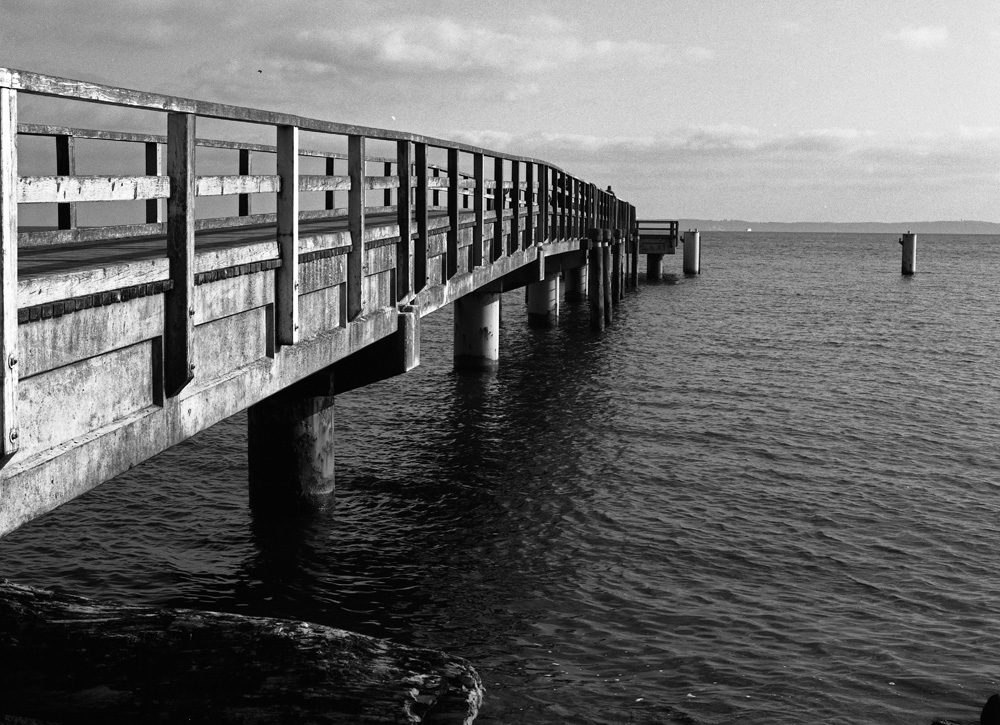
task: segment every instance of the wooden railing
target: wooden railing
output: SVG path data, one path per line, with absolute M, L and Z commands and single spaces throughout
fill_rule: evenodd
M 474 214 L 472 265 L 482 266 L 519 250 L 557 240 L 585 239 L 590 228 L 632 230 L 635 217 L 634 207 L 544 161 L 429 137 L 183 98 L 0 68 L 0 266 L 3 272 L 0 299 L 0 456 L 8 458 L 18 449 L 17 400 L 18 247 L 165 235 L 170 272 L 165 300 L 164 373 L 167 395 L 176 395 L 192 378 L 196 231 L 259 224 L 276 224 L 279 255 L 275 302 L 276 340 L 288 346 L 298 342 L 299 255 L 306 249 L 347 255 L 347 323 L 367 313 L 362 288 L 370 214 L 390 215 L 398 226 L 395 302 L 404 303 L 427 285 L 428 229 L 431 215 L 445 215 L 448 223 L 445 262 L 448 279 L 457 273 L 460 214 Z M 17 97 L 21 93 L 159 112 L 166 115 L 166 136 L 18 123 Z M 75 146 L 79 139 L 143 144 L 146 164 L 141 175 L 89 176 L 77 174 Z M 145 223 L 80 227 L 76 221 L 79 203 L 125 200 L 145 203 Z M 215 119 L 274 127 L 275 145 L 196 138 L 197 118 Z M 18 175 L 17 135 L 51 137 L 55 140 L 56 174 L 51 176 Z M 195 163 L 197 147 L 236 151 L 232 175 L 197 175 Z M 55 230 L 19 230 L 18 204 L 57 204 Z M 344 245 L 339 234 L 300 235 L 300 221 L 346 217 L 351 244 Z M 238 214 L 213 218 L 195 218 L 198 197 L 237 197 Z M 302 149 L 301 131 L 346 139 L 347 153 Z M 277 204 L 274 213 L 253 213 L 254 194 L 273 194 Z M 299 172 L 301 158 L 325 158 L 325 173 L 312 175 Z M 254 174 L 254 159 L 263 154 L 274 155 L 276 174 Z M 300 193 L 324 192 L 323 209 L 301 210 Z M 366 151 L 368 141 L 395 143 L 394 156 L 371 156 Z M 446 165 L 429 163 L 429 150 L 444 150 Z M 380 205 L 369 205 L 366 192 L 383 191 Z M 347 192 L 347 207 L 335 208 L 335 192 Z M 461 171 L 471 158 L 472 173 Z M 492 158 L 492 180 L 485 177 Z

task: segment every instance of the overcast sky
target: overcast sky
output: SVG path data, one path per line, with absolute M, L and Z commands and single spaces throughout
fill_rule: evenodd
M 0 65 L 159 92 L 449 138 L 545 159 L 636 203 L 640 217 L 741 218 L 765 221 L 883 221 L 965 219 L 1000 221 L 1000 4 L 995 0 L 810 1 L 705 0 L 440 2 L 427 0 L 353 2 L 286 0 L 279 2 L 180 0 L 4 0 L 0 20 Z

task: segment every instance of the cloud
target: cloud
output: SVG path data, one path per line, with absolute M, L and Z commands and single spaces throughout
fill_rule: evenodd
M 689 60 L 696 63 L 703 63 L 711 61 L 715 58 L 715 54 L 713 50 L 703 47 L 693 46 L 685 49 L 684 53 L 684 57 Z
M 941 47 L 947 44 L 949 37 L 948 29 L 944 26 L 923 26 L 919 27 L 907 27 L 895 32 L 888 32 L 883 35 L 886 40 L 900 43 L 916 50 L 921 50 Z

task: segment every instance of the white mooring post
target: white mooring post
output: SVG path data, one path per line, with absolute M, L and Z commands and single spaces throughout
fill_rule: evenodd
M 900 238 L 899 242 L 902 246 L 902 258 L 901 271 L 904 276 L 912 276 L 916 270 L 916 249 L 917 235 L 908 232 Z
M 700 274 L 700 233 L 696 230 L 689 230 L 684 233 L 683 246 L 683 272 L 687 275 L 693 275 Z

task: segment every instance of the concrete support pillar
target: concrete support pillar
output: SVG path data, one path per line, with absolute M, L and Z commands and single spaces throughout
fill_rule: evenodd
M 584 301 L 587 296 L 587 275 L 588 267 L 586 265 L 565 270 L 565 301 L 574 303 Z
M 916 257 L 917 235 L 908 232 L 900 238 L 899 242 L 902 246 L 902 260 L 901 271 L 904 276 L 912 276 L 916 270 Z
M 559 315 L 560 283 L 560 277 L 558 272 L 547 276 L 544 280 L 527 285 L 526 291 L 528 319 L 529 325 L 536 327 L 552 327 L 557 324 Z
M 609 230 L 605 230 L 605 240 L 602 245 L 604 272 L 604 303 L 605 323 L 609 325 L 613 322 L 613 312 L 614 304 L 612 284 L 613 271 L 612 266 L 612 253 L 611 244 L 608 240 L 609 236 Z
M 335 491 L 334 443 L 334 395 L 315 396 L 302 394 L 290 387 L 248 408 L 248 452 L 250 505 L 261 513 L 276 508 L 290 508 L 302 503 L 317 502 Z
M 473 292 L 456 300 L 454 304 L 454 364 L 456 369 L 473 370 L 493 370 L 499 365 L 499 358 L 500 294 L 489 292 Z
M 662 254 L 646 254 L 647 264 L 647 270 L 646 277 L 647 281 L 658 281 L 662 279 L 663 256 Z
M 590 307 L 591 328 L 597 330 L 603 330 L 605 323 L 604 256 L 600 241 L 600 230 L 592 228 L 590 246 L 588 254 L 588 292 Z
M 700 273 L 700 233 L 696 230 L 689 230 L 684 233 L 683 249 L 683 272 L 687 275 L 695 275 Z

